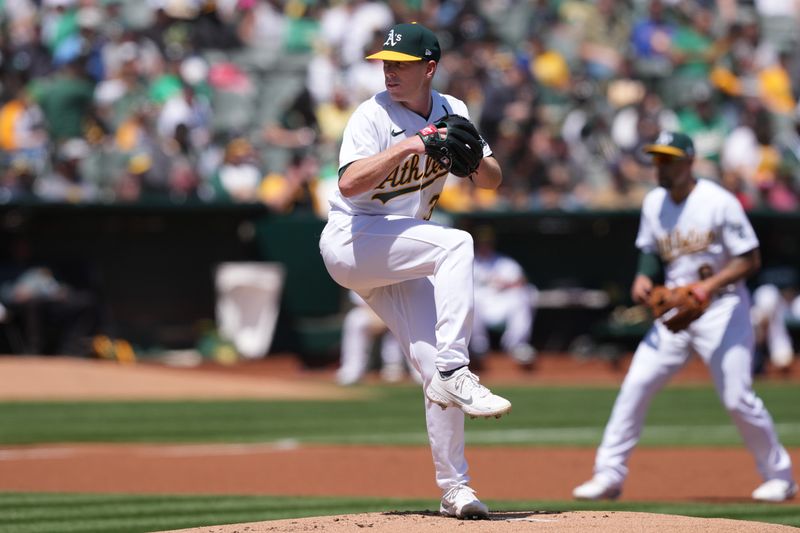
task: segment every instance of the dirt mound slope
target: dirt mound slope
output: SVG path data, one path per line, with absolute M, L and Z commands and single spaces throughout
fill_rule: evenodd
M 722 532 L 729 533 L 773 533 L 797 531 L 791 527 L 764 523 L 724 519 L 710 519 L 671 515 L 630 512 L 598 511 L 585 511 L 552 513 L 545 511 L 528 511 L 492 512 L 489 521 L 456 521 L 451 518 L 442 517 L 431 511 L 415 512 L 391 512 L 304 518 L 214 526 L 176 530 L 168 533 L 245 533 L 324 531 L 328 533 L 340 533 L 365 530 L 374 533 L 387 533 L 401 531 L 413 533 L 437 533 L 456 529 L 460 532 L 504 533 L 531 532 L 555 533 L 583 531 L 625 533 L 660 533 L 667 531 L 674 533 Z

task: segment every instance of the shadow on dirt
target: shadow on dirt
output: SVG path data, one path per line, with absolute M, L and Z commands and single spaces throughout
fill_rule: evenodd
M 545 510 L 527 511 L 512 510 L 506 511 L 503 510 L 499 511 L 493 511 L 489 513 L 489 521 L 529 521 L 533 522 L 542 521 L 551 521 L 546 518 L 561 514 L 561 511 L 549 511 Z M 423 516 L 427 517 L 436 516 L 441 516 L 438 512 L 429 510 L 423 510 L 419 511 L 388 511 L 381 514 L 387 516 Z

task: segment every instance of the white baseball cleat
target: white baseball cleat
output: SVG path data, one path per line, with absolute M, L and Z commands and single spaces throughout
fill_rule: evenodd
M 765 482 L 753 491 L 752 496 L 753 500 L 768 502 L 782 502 L 792 498 L 798 493 L 798 486 L 795 482 L 779 479 L 773 479 Z
M 440 506 L 440 514 L 444 516 L 454 517 L 460 519 L 488 519 L 488 507 L 479 500 L 475 495 L 475 491 L 470 487 L 466 485 L 455 485 L 445 492 L 442 498 Z
M 619 485 L 612 484 L 601 478 L 595 476 L 590 480 L 580 485 L 574 489 L 572 494 L 575 499 L 582 500 L 612 500 L 618 498 L 622 491 Z
M 479 383 L 479 378 L 466 367 L 462 367 L 445 379 L 437 370 L 425 391 L 427 398 L 444 409 L 450 406 L 458 407 L 466 414 L 473 417 L 499 417 L 509 412 L 512 404 L 504 398 L 493 394 L 489 389 Z

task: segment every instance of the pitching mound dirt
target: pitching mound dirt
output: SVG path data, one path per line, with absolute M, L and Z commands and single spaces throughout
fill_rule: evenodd
M 626 533 L 660 533 L 667 531 L 674 533 L 722 532 L 729 533 L 763 533 L 797 531 L 788 526 L 724 519 L 705 519 L 682 516 L 644 513 L 600 511 L 564 512 L 530 511 L 492 512 L 489 521 L 457 521 L 451 518 L 444 518 L 431 511 L 416 512 L 393 512 L 319 517 L 212 526 L 178 530 L 164 533 L 241 533 L 324 531 L 328 533 L 341 533 L 365 530 L 374 533 L 392 533 L 400 531 L 412 533 L 437 533 L 448 531 L 492 533 L 541 532 L 551 533 L 584 531 Z

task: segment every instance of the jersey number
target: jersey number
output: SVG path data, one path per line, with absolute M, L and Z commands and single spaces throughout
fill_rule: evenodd
M 433 211 L 440 197 L 441 196 L 437 194 L 432 197 L 429 203 L 430 207 L 429 211 L 428 212 L 423 218 L 425 220 L 430 220 L 431 217 L 433 213 Z

